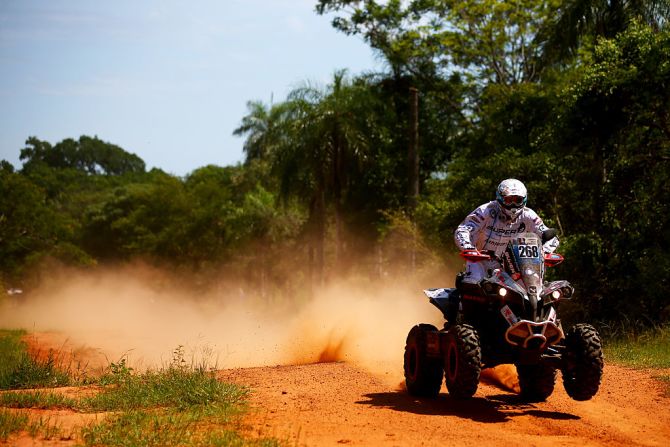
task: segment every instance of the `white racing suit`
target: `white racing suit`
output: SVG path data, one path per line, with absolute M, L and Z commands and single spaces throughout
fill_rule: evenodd
M 499 256 L 503 253 L 509 241 L 518 234 L 528 232 L 537 234 L 541 238 L 544 231 L 548 229 L 541 219 L 532 209 L 524 207 L 519 215 L 512 220 L 500 211 L 500 206 L 495 200 L 480 206 L 470 213 L 458 227 L 454 233 L 455 243 L 460 250 L 473 249 L 482 250 L 492 250 Z M 489 261 L 471 262 L 467 261 L 465 274 L 463 281 L 471 283 L 478 283 L 486 274 L 489 269 L 500 268 L 500 264 L 494 260 Z M 551 253 L 559 246 L 559 239 L 555 237 L 543 244 L 544 253 Z

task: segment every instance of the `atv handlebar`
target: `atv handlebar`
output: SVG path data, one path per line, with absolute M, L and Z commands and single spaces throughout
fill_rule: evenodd
M 470 262 L 477 262 L 489 260 L 500 260 L 493 250 L 480 251 L 476 249 L 467 249 L 460 252 L 461 257 Z M 564 258 L 563 256 L 557 253 L 544 253 L 543 257 L 545 265 L 548 267 L 553 267 L 563 262 Z
M 491 255 L 495 256 L 495 254 L 486 252 L 481 252 L 475 249 L 470 249 L 466 250 L 462 250 L 459 255 L 466 260 L 471 262 L 475 262 L 493 259 Z
M 545 253 L 544 256 L 544 262 L 547 267 L 553 267 L 563 262 L 564 258 L 563 256 L 557 253 Z

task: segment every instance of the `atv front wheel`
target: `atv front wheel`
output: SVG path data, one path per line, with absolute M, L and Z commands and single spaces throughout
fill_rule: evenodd
M 454 397 L 463 399 L 472 397 L 476 392 L 479 382 L 481 370 L 481 350 L 479 337 L 477 331 L 470 325 L 463 324 L 452 326 L 448 333 L 445 360 L 445 369 L 446 385 L 450 395 Z
M 587 324 L 577 324 L 569 330 L 566 336 L 566 358 L 562 372 L 564 388 L 569 396 L 575 400 L 580 401 L 590 400 L 597 392 L 601 381 L 604 364 L 601 339 L 595 328 Z
M 427 353 L 427 338 L 426 333 L 430 331 L 437 332 L 437 328 L 429 324 L 420 324 L 413 327 L 408 334 L 405 348 L 404 359 L 404 373 L 407 390 L 410 395 L 422 397 L 436 397 L 439 393 L 442 384 L 443 370 L 441 358 L 437 358 L 429 357 Z
M 544 401 L 553 393 L 555 384 L 556 375 L 556 371 L 554 367 L 544 363 L 530 365 L 516 365 L 522 397 L 526 402 L 540 402 Z

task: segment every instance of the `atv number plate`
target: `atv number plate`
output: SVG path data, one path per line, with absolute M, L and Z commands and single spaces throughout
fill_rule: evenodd
M 520 245 L 518 246 L 519 252 L 519 257 L 522 258 L 538 258 L 539 256 L 539 247 L 536 245 Z

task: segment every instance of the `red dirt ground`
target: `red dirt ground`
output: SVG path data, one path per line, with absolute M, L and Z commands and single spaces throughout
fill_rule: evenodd
M 486 445 L 567 446 L 670 446 L 670 398 L 664 396 L 663 385 L 652 377 L 656 372 L 634 370 L 610 365 L 606 367 L 602 386 L 598 395 L 589 402 L 572 401 L 563 390 L 559 380 L 554 394 L 544 403 L 532 404 L 522 403 L 516 394 L 499 385 L 481 384 L 474 398 L 468 401 L 451 399 L 444 388 L 438 399 L 428 400 L 415 399 L 384 377 L 376 376 L 347 363 L 322 363 L 299 366 L 283 366 L 226 370 L 219 373 L 220 379 L 250 386 L 254 390 L 251 401 L 254 409 L 245 419 L 255 434 L 287 440 L 289 445 L 322 446 L 326 445 L 407 446 L 435 445 L 478 446 Z
M 554 394 L 544 403 L 532 404 L 522 403 L 515 392 L 515 374 L 513 368 L 501 367 L 486 373 L 474 398 L 467 401 L 452 400 L 444 387 L 438 399 L 423 400 L 410 397 L 398 382 L 401 373 L 373 374 L 353 364 L 340 362 L 221 370 L 218 374 L 219 379 L 251 387 L 251 409 L 242 423 L 247 436 L 273 436 L 293 446 L 325 446 L 332 445 L 387 446 L 451 445 L 460 446 L 518 445 L 533 446 L 670 446 L 670 398 L 665 393 L 664 384 L 653 377 L 669 371 L 634 370 L 607 364 L 599 394 L 591 401 L 575 402 L 563 391 L 559 376 Z M 25 446 L 68 446 L 77 444 L 77 428 L 94 422 L 104 415 L 87 415 L 65 410 L 29 410 L 31 417 L 60 427 L 58 433 L 48 440 L 31 438 L 25 432 L 0 445 Z M 72 354 L 66 360 L 89 365 L 101 360 L 95 349 L 63 349 L 64 342 L 54 335 L 30 335 L 31 353 L 42 355 L 53 347 Z M 53 389 L 73 397 L 95 392 L 91 387 L 74 388 Z

